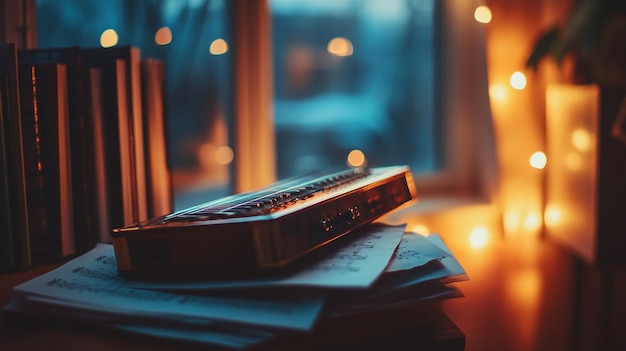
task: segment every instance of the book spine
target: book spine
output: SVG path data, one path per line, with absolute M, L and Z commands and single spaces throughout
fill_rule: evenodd
M 6 245 L 12 244 L 13 268 L 24 268 L 30 266 L 31 262 L 27 208 L 22 132 L 17 61 L 17 52 L 15 44 L 0 44 L 0 91 L 2 103 L 1 107 L 3 119 L 2 126 L 5 132 L 6 151 L 5 155 L 7 164 L 6 182 L 8 187 L 8 204 L 10 212 L 10 229 L 3 232 L 10 238 L 6 240 Z
M 109 207 L 110 224 L 112 227 L 125 225 L 132 222 L 135 218 L 135 210 L 133 189 L 132 184 L 133 180 L 131 150 L 130 144 L 132 139 L 129 129 L 130 119 L 127 105 L 126 64 L 124 60 L 118 59 L 106 62 L 99 62 L 88 67 L 101 71 L 99 90 L 101 94 L 102 108 L 102 130 L 106 144 L 104 149 L 106 165 L 107 200 Z
M 81 48 L 76 47 L 26 49 L 18 51 L 19 61 L 26 63 L 61 63 L 67 66 L 67 106 L 70 129 L 73 192 L 74 216 L 75 248 L 77 252 L 84 252 L 92 248 L 99 239 L 98 233 L 100 224 L 94 173 L 97 166 L 94 162 L 93 153 L 93 132 L 90 90 L 89 71 L 85 66 Z
M 102 68 L 103 99 L 105 107 L 105 120 L 108 144 L 112 144 L 115 137 L 115 148 L 120 150 L 119 155 L 113 156 L 111 150 L 107 150 L 109 182 L 114 177 L 121 177 L 120 182 L 114 186 L 122 189 L 122 199 L 110 197 L 111 219 L 113 226 L 126 225 L 148 218 L 148 213 L 146 196 L 146 173 L 141 91 L 140 53 L 138 48 L 124 46 L 111 48 L 87 48 L 82 51 L 85 62 L 90 68 Z M 120 60 L 124 65 L 124 76 L 119 76 L 115 73 L 106 73 L 111 71 L 109 65 Z M 112 118 L 117 120 L 116 126 L 112 126 Z M 119 215 L 120 208 L 123 213 L 121 219 Z M 114 107 L 116 111 L 110 111 Z M 112 82 L 114 76 L 116 80 Z
M 45 263 L 61 256 L 74 253 L 73 216 L 71 182 L 71 162 L 69 156 L 69 131 L 65 99 L 67 94 L 65 81 L 66 73 L 65 65 L 57 64 L 35 64 L 19 63 L 19 70 L 22 117 L 27 201 L 31 258 L 33 264 Z
M 56 75 L 52 77 L 51 85 L 54 85 L 56 89 L 51 89 L 51 93 L 57 92 L 51 98 L 51 111 L 56 110 L 58 137 L 58 147 L 59 161 L 58 165 L 59 175 L 59 194 L 60 220 L 61 246 L 61 256 L 73 255 L 76 251 L 76 245 L 74 227 L 74 217 L 73 194 L 72 184 L 73 180 L 72 173 L 70 127 L 69 120 L 68 107 L 67 70 L 65 65 L 56 65 Z
M 11 222 L 12 212 L 10 204 L 10 186 L 8 180 L 9 165 L 7 161 L 8 146 L 7 139 L 6 117 L 4 111 L 4 92 L 0 92 L 0 227 L 2 230 L 0 233 L 0 272 L 10 271 L 15 268 L 15 258 L 13 252 L 13 226 Z
M 102 71 L 98 68 L 91 68 L 89 71 L 89 83 L 92 130 L 93 139 L 92 139 L 94 185 L 94 200 L 98 211 L 97 213 L 98 225 L 96 230 L 98 241 L 104 243 L 109 243 L 112 241 L 110 233 L 112 227 L 111 220 L 109 200 L 107 194 L 108 187 L 107 180 L 107 170 L 106 149 L 107 149 L 105 129 L 102 84 Z
M 165 67 L 162 61 L 153 59 L 142 60 L 142 93 L 144 129 L 145 133 L 144 143 L 146 166 L 146 176 L 148 211 L 149 218 L 154 218 L 171 213 L 173 209 L 173 187 L 170 168 L 168 162 L 167 153 L 166 122 L 164 101 L 165 89 Z
M 119 144 L 120 172 L 114 176 L 121 177 L 122 186 L 124 217 L 124 223 L 135 220 L 137 216 L 135 184 L 136 184 L 133 146 L 132 121 L 132 117 L 129 113 L 127 96 L 126 71 L 127 66 L 125 62 L 121 60 L 116 60 L 116 66 L 117 78 L 114 83 L 116 95 L 114 98 L 116 102 L 118 117 L 117 127 Z
M 131 149 L 133 153 L 134 171 L 133 184 L 135 187 L 134 191 L 136 204 L 136 219 L 140 221 L 147 220 L 148 216 L 147 188 L 146 181 L 147 177 L 144 144 L 144 121 L 142 107 L 141 63 L 141 58 L 139 49 L 135 47 L 121 47 L 120 49 L 128 52 L 128 69 L 127 74 L 129 86 L 127 95 L 130 99 L 129 105 L 130 109 L 130 115 L 132 119 L 132 142 Z
M 41 137 L 43 127 L 40 122 L 36 97 L 35 70 L 33 66 L 20 64 L 19 69 L 22 130 L 24 149 L 24 160 L 29 229 L 30 229 L 29 238 L 32 263 L 36 264 L 44 261 L 50 250 L 48 239 L 48 219 L 49 215 L 45 203 L 45 195 L 43 169 L 43 158 L 42 151 L 43 147 Z

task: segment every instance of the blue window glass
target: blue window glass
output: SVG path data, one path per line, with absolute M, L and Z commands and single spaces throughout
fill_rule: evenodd
M 437 114 L 436 17 L 437 9 L 435 0 L 333 0 L 329 1 L 309 0 L 271 0 L 274 58 L 274 103 L 278 173 L 279 177 L 286 177 L 322 168 L 366 164 L 372 166 L 395 164 L 409 164 L 415 172 L 431 172 L 439 167 L 439 132 Z

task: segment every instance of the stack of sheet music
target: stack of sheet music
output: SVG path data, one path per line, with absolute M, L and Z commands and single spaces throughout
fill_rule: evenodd
M 445 284 L 468 279 L 464 269 L 437 235 L 424 236 L 413 233 L 405 233 L 405 226 L 390 226 L 376 223 L 309 265 L 284 277 L 237 281 L 141 282 L 123 279 L 117 273 L 113 246 L 100 244 L 91 251 L 50 272 L 15 287 L 13 300 L 4 308 L 7 313 L 27 314 L 102 325 L 142 334 L 241 349 L 276 343 L 283 339 L 305 338 L 339 323 L 355 323 L 364 316 L 383 316 L 386 312 L 426 305 L 444 298 L 460 296 L 458 290 Z

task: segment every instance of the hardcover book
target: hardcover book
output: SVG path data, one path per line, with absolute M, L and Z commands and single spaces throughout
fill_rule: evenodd
M 34 265 L 75 253 L 73 222 L 73 214 L 69 125 L 67 110 L 67 93 L 66 66 L 62 64 L 32 64 L 19 62 L 18 67 L 18 75 L 20 82 L 20 99 L 28 216 L 31 260 Z
M 122 77 L 125 91 L 123 97 L 126 101 L 119 101 L 125 109 L 128 117 L 128 126 L 119 126 L 120 130 L 128 130 L 128 141 L 130 164 L 130 190 L 132 194 L 132 221 L 140 220 L 148 218 L 146 187 L 146 175 L 143 122 L 141 95 L 141 69 L 140 65 L 141 59 L 139 49 L 130 45 L 110 48 L 82 48 L 83 56 L 88 67 L 98 67 L 109 65 L 113 62 L 122 61 L 125 67 L 125 73 Z M 107 84 L 108 75 L 103 73 L 103 82 Z M 105 89 L 104 94 L 108 94 L 109 89 Z M 124 218 L 125 223 L 129 224 L 128 219 Z
M 72 179 L 73 183 L 74 225 L 76 236 L 76 247 L 79 252 L 84 252 L 92 248 L 98 240 L 99 217 L 96 199 L 94 172 L 96 166 L 93 155 L 93 134 L 92 119 L 93 107 L 91 106 L 89 74 L 79 47 L 65 47 L 61 48 L 44 48 L 20 50 L 18 54 L 19 62 L 32 64 L 49 63 L 65 64 L 67 68 L 67 96 L 71 146 Z
M 19 85 L 17 75 L 17 52 L 15 44 L 0 44 L 0 129 L 3 137 L 2 152 L 3 169 L 0 175 L 3 198 L 1 199 L 3 216 L 1 217 L 3 229 L 0 233 L 0 243 L 3 258 L 0 266 L 0 270 L 8 270 L 27 267 L 31 264 L 29 241 L 29 227 L 27 217 L 26 188 L 25 181 L 22 130 L 20 115 L 19 92 Z
M 146 175 L 148 210 L 149 217 L 153 218 L 167 214 L 173 211 L 173 199 L 172 176 L 167 160 L 167 148 L 165 106 L 164 102 L 165 90 L 165 67 L 162 61 L 154 59 L 146 59 L 141 62 L 142 74 L 142 98 L 144 117 L 145 144 L 146 158 Z

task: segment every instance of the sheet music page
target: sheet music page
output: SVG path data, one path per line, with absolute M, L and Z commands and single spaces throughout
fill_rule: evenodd
M 266 279 L 239 281 L 204 281 L 182 282 L 132 282 L 133 287 L 158 290 L 206 290 L 217 289 L 275 287 L 296 286 L 305 287 L 340 288 L 351 288 L 364 289 L 370 286 L 382 273 L 390 261 L 393 254 L 401 239 L 405 229 L 405 224 L 393 226 L 382 224 L 374 224 L 367 227 L 366 232 L 352 240 L 348 240 L 329 255 L 321 258 L 318 262 L 288 276 L 274 279 Z
M 445 256 L 451 255 L 449 251 L 441 251 L 444 249 L 439 246 L 432 243 L 432 241 L 422 235 L 415 233 L 405 233 L 402 238 L 398 246 L 398 248 L 385 272 L 392 272 L 402 270 L 406 270 L 421 266 L 435 259 L 440 259 Z M 445 246 L 441 241 L 441 245 Z
M 254 330 L 234 332 L 232 331 L 225 331 L 221 329 L 215 330 L 210 330 L 186 328 L 161 327 L 134 325 L 119 325 L 115 328 L 153 337 L 187 341 L 192 341 L 197 343 L 214 344 L 236 349 L 244 349 L 270 339 L 274 336 L 268 333 L 263 334 L 262 332 L 254 333 Z
M 295 285 L 309 285 L 342 288 L 366 288 L 372 285 L 377 278 L 381 275 L 390 261 L 403 235 L 406 225 L 397 225 L 399 226 L 372 225 L 368 234 L 348 243 L 319 262 L 286 279 L 282 284 Z
M 114 253 L 111 245 L 100 244 L 93 250 L 54 270 L 15 287 L 14 291 L 22 294 L 42 297 L 52 302 L 56 299 L 61 304 L 65 303 L 69 305 L 76 303 L 85 306 L 90 306 L 95 310 L 110 310 L 131 315 L 142 315 L 167 314 L 174 318 L 187 318 L 191 317 L 294 329 L 309 330 L 313 325 L 326 298 L 326 293 L 319 290 L 302 291 L 297 294 L 284 294 L 278 298 L 233 298 L 221 296 L 209 296 L 187 295 L 131 288 L 128 281 L 118 276 Z
M 436 260 L 438 264 L 430 267 L 426 270 L 416 270 L 414 276 L 410 274 L 405 274 L 401 281 L 396 283 L 393 289 L 401 289 L 407 286 L 415 285 L 426 282 L 431 281 L 449 282 L 467 280 L 469 279 L 465 270 L 443 241 L 438 234 L 432 234 L 424 238 L 429 242 L 423 246 L 431 245 L 430 251 L 434 256 L 438 256 Z M 385 289 L 391 289 L 389 286 Z
M 29 295 L 25 297 L 21 295 L 12 299 L 10 303 L 4 307 L 5 312 L 10 312 L 70 321 L 74 323 L 105 326 L 151 336 L 223 346 L 230 348 L 243 349 L 266 341 L 277 336 L 280 330 L 274 328 L 270 329 L 264 328 L 253 325 L 243 325 L 210 320 L 203 318 L 183 318 L 179 316 L 173 317 L 166 314 L 154 313 L 150 315 L 146 313 L 129 315 L 127 310 L 114 310 L 73 301 Z
M 405 247 L 396 253 L 396 257 L 405 250 L 409 254 L 398 260 L 394 259 L 390 264 L 385 273 L 375 284 L 372 288 L 357 296 L 360 298 L 372 301 L 385 298 L 401 292 L 411 291 L 411 288 L 419 288 L 419 284 L 430 282 L 449 282 L 467 280 L 467 274 L 456 258 L 449 250 L 438 235 L 430 235 L 426 237 L 409 233 L 405 233 L 406 242 Z M 354 293 L 348 300 L 356 300 Z M 408 296 L 414 299 L 415 296 Z

